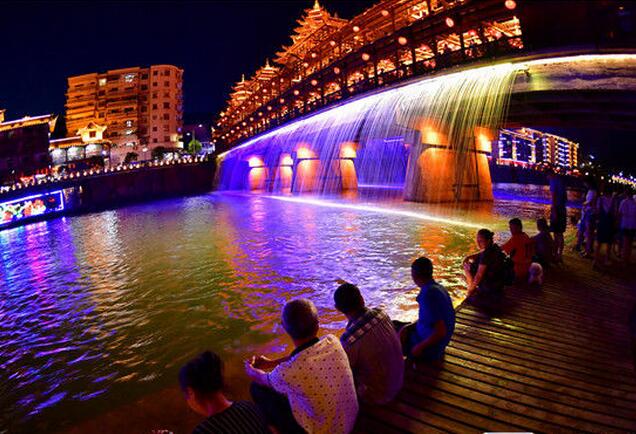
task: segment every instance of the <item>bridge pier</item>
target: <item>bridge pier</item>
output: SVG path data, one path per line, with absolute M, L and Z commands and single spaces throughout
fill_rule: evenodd
M 467 201 L 493 201 L 492 184 L 487 156 L 490 140 L 485 130 L 479 128 L 474 140 L 469 140 L 469 149 L 461 151 L 454 147 L 447 144 L 429 144 L 422 142 L 412 146 L 408 161 L 405 187 L 404 192 L 404 199 L 410 201 L 432 203 Z M 425 134 L 422 139 L 427 139 Z
M 292 192 L 303 193 L 311 192 L 332 193 L 337 193 L 345 191 L 356 191 L 358 186 L 357 175 L 354 162 L 356 151 L 354 143 L 346 142 L 340 145 L 338 157 L 322 161 L 315 153 L 306 147 L 302 147 L 297 150 L 293 168 Z

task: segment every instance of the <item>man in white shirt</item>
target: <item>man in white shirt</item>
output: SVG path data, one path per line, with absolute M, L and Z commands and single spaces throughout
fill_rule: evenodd
M 332 335 L 327 335 L 320 339 L 317 336 L 319 325 L 317 310 L 312 302 L 306 299 L 298 299 L 285 304 L 282 316 L 282 325 L 294 342 L 295 348 L 291 355 L 274 361 L 263 356 L 255 357 L 245 363 L 246 373 L 254 382 L 251 387 L 252 397 L 270 423 L 281 432 L 335 433 L 349 433 L 353 428 L 357 417 L 358 405 L 353 377 L 347 356 L 338 339 Z M 273 369 L 268 374 L 266 369 Z
M 619 207 L 619 211 L 620 227 L 623 246 L 622 247 L 622 256 L 625 265 L 629 267 L 633 242 L 636 234 L 636 201 L 632 195 L 630 195 L 622 201 Z

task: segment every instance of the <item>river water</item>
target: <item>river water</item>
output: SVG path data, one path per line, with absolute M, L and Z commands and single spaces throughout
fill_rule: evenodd
M 67 217 L 0 232 L 0 409 L 0 432 L 56 431 L 174 384 L 179 365 L 205 348 L 213 349 L 232 360 L 260 350 L 284 351 L 287 342 L 280 339 L 279 313 L 286 300 L 295 297 L 310 297 L 321 313 L 323 332 L 339 332 L 345 324 L 333 308 L 332 295 L 339 279 L 359 284 L 369 305 L 384 307 L 392 317 L 407 320 L 416 316 L 415 289 L 410 279 L 410 262 L 419 255 L 428 255 L 434 260 L 437 278 L 447 286 L 457 304 L 464 297 L 460 260 L 474 248 L 474 234 L 480 225 L 494 229 L 502 240 L 509 216 L 522 216 L 530 234 L 536 233 L 531 220 L 546 213 L 545 188 L 500 188 L 496 202 L 463 210 L 403 202 L 389 192 L 380 200 L 371 201 L 364 195 L 351 198 L 291 198 L 225 193 L 163 201 L 74 217 Z

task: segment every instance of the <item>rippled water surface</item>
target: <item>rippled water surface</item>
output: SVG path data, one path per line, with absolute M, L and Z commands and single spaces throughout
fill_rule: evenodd
M 506 227 L 504 216 L 519 214 L 527 220 L 546 213 L 542 199 L 520 206 L 509 191 L 493 204 L 470 210 L 453 210 L 385 199 L 371 203 L 359 198 L 311 201 L 247 195 L 217 194 L 158 202 L 76 217 L 59 219 L 0 232 L 0 409 L 0 431 L 17 432 L 60 430 L 92 415 L 102 412 L 174 383 L 176 370 L 184 361 L 204 348 L 213 348 L 227 357 L 241 357 L 260 346 L 282 349 L 278 314 L 284 302 L 292 297 L 308 296 L 318 305 L 325 330 L 339 331 L 345 323 L 331 306 L 337 278 L 359 284 L 369 305 L 385 307 L 394 318 L 411 319 L 416 314 L 415 291 L 410 280 L 410 261 L 423 253 L 434 258 L 437 278 L 446 284 L 458 303 L 464 294 L 459 265 L 463 256 L 473 249 L 474 229 L 482 224 L 503 232 Z M 445 218 L 462 220 L 462 224 L 447 222 Z

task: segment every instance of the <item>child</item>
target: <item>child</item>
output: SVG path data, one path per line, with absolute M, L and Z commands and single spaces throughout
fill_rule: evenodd
M 531 262 L 532 262 L 532 242 L 528 235 L 523 230 L 521 219 L 514 218 L 509 221 L 509 226 L 511 234 L 511 237 L 501 248 L 511 257 L 514 264 L 515 277 L 517 281 L 525 281 L 527 278 Z
M 554 262 L 555 258 L 555 244 L 551 234 L 550 235 L 549 227 L 545 218 L 541 218 L 537 220 L 537 226 L 538 234 L 533 237 L 532 240 L 534 244 L 534 249 L 535 253 L 534 260 L 544 267 L 548 266 Z

